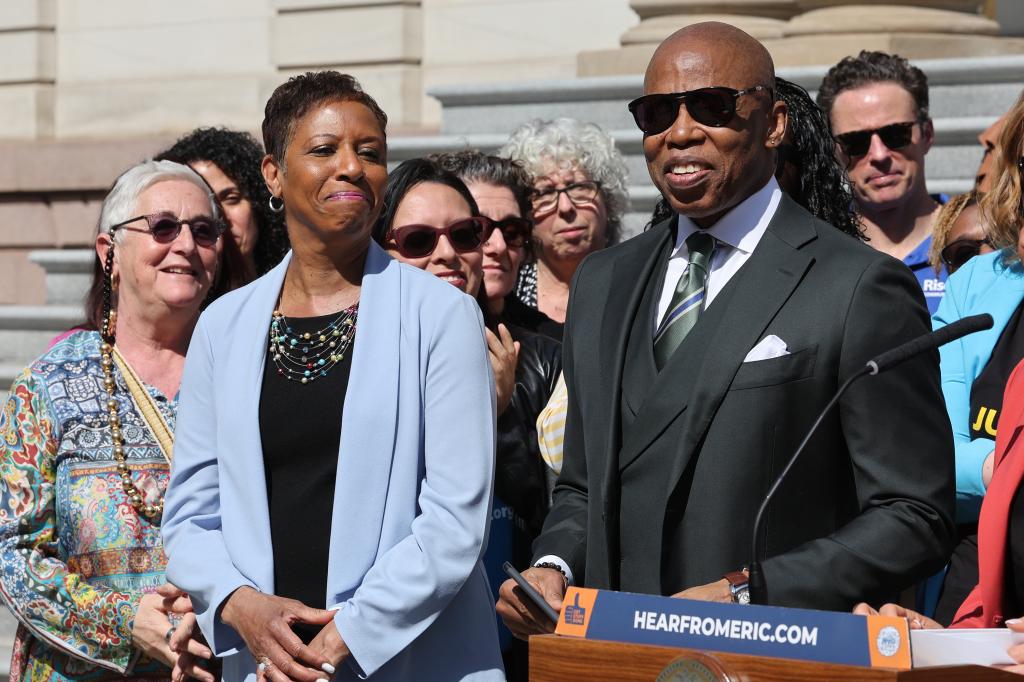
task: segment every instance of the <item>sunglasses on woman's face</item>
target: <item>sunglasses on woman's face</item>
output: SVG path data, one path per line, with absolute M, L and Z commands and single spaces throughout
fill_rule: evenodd
M 655 135 L 669 128 L 677 119 L 680 105 L 684 105 L 690 117 L 700 124 L 711 127 L 724 127 L 735 117 L 738 97 L 760 91 L 771 91 L 767 86 L 760 85 L 740 90 L 724 87 L 711 87 L 676 93 L 645 95 L 629 103 L 628 107 L 641 131 L 646 135 Z
M 509 216 L 500 220 L 489 220 L 491 228 L 487 232 L 487 240 L 492 233 L 491 230 L 499 230 L 507 246 L 514 248 L 520 248 L 526 245 L 529 241 L 532 230 L 532 225 L 531 221 L 525 218 L 514 216 Z
M 193 239 L 197 245 L 204 247 L 213 247 L 227 227 L 223 222 L 208 216 L 198 216 L 185 220 L 180 220 L 171 213 L 158 213 L 147 215 L 141 215 L 111 226 L 109 233 L 113 234 L 117 229 L 149 233 L 156 242 L 162 244 L 171 243 L 177 239 L 184 225 L 188 225 Z M 129 223 L 146 220 L 148 229 L 128 227 Z
M 891 124 L 880 128 L 847 132 L 836 136 L 836 140 L 847 157 L 860 157 L 866 155 L 870 149 L 873 136 L 877 134 L 884 145 L 891 150 L 898 150 L 910 144 L 912 140 L 914 126 L 918 122 L 912 121 Z
M 990 240 L 986 238 L 978 240 L 974 239 L 959 239 L 951 243 L 942 249 L 940 256 L 942 262 L 946 265 L 948 270 L 951 271 L 958 269 L 971 259 L 979 254 L 983 245 L 991 246 Z
M 442 228 L 418 224 L 407 225 L 392 229 L 391 235 L 398 251 L 404 257 L 412 259 L 425 257 L 433 253 L 441 236 L 446 236 L 453 249 L 458 253 L 466 253 L 480 248 L 490 227 L 490 222 L 480 216 L 460 220 Z

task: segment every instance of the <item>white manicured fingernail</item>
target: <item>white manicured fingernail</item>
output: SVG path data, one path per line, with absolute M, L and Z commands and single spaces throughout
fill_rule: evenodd
M 321 667 L 322 670 L 328 674 L 332 675 L 335 674 L 335 667 L 329 663 L 324 663 Z
M 325 678 L 319 678 L 315 681 L 318 682 L 328 682 L 330 681 Z

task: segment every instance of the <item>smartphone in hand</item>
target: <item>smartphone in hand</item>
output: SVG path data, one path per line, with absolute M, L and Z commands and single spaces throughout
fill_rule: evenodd
M 503 569 L 509 577 L 513 579 L 526 595 L 553 623 L 557 623 L 559 615 L 546 601 L 543 597 L 507 560 L 503 565 Z

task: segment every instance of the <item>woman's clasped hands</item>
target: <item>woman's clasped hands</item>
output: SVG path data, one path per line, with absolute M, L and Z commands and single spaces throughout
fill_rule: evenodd
M 334 623 L 334 612 L 309 607 L 296 600 L 264 594 L 250 587 L 242 587 L 235 591 L 225 602 L 221 612 L 221 620 L 234 629 L 242 637 L 257 663 L 257 680 L 277 682 L 316 682 L 326 680 L 332 676 L 336 667 L 350 654 Z M 292 624 L 303 623 L 323 626 L 319 633 L 307 647 L 292 630 Z
M 170 584 L 163 584 L 155 593 L 143 595 L 138 606 L 132 630 L 133 645 L 147 656 L 172 668 L 171 678 L 175 682 L 181 682 L 189 676 L 204 682 L 214 682 L 215 676 L 202 666 L 202 661 L 210 661 L 213 657 L 212 651 L 203 643 L 190 600 L 180 589 Z

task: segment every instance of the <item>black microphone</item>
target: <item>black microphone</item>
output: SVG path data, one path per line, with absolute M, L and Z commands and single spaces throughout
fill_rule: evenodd
M 767 599 L 767 586 L 759 557 L 763 555 L 763 530 L 766 519 L 766 512 L 771 500 L 806 446 L 825 418 L 841 397 L 854 382 L 866 375 L 874 375 L 898 365 L 915 356 L 975 332 L 991 328 L 994 321 L 989 313 L 964 318 L 937 330 L 912 340 L 880 355 L 866 364 L 846 380 L 820 413 L 788 462 L 772 484 L 756 514 L 752 542 L 752 560 L 749 567 L 748 586 L 751 604 L 765 604 Z
M 993 326 L 993 317 L 986 313 L 963 318 L 946 326 L 908 342 L 896 348 L 884 353 L 867 363 L 871 369 L 870 374 L 874 375 L 893 367 L 919 354 L 938 347 L 972 333 L 989 329 Z

